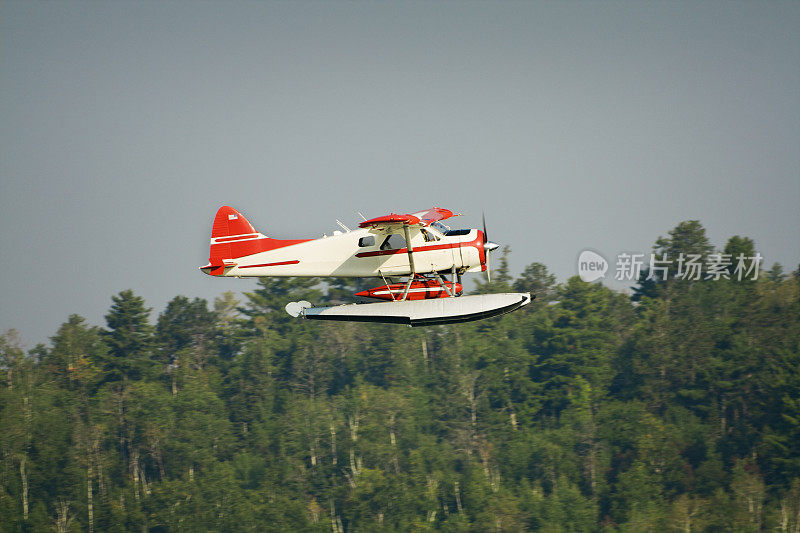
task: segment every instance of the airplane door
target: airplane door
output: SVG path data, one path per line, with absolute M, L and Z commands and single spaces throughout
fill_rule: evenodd
M 408 254 L 406 250 L 406 242 L 403 234 L 399 233 L 392 233 L 385 236 L 380 246 L 380 263 L 377 268 L 383 275 L 406 275 L 409 271 L 409 263 Z

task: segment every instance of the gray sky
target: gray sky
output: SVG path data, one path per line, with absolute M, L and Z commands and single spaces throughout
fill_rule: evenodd
M 443 206 L 465 214 L 458 224 L 476 228 L 485 210 L 491 239 L 512 246 L 511 269 L 516 274 L 532 261 L 544 262 L 562 280 L 576 273 L 576 255 L 588 246 L 611 258 L 620 251 L 648 252 L 655 239 L 686 219 L 700 219 L 717 247 L 736 234 L 752 237 L 769 266 L 776 260 L 792 271 L 800 260 L 800 3 L 796 2 L 132 2 L 4 2 L 0 3 L 0 280 L 0 331 L 17 327 L 28 347 L 45 340 L 74 312 L 101 326 L 113 294 L 130 287 L 159 312 L 175 294 L 212 298 L 225 290 L 251 290 L 254 281 L 212 279 L 196 269 L 207 260 L 211 221 L 220 204 L 236 206 L 265 234 L 281 238 L 313 237 L 358 220 L 357 210 L 371 216 Z

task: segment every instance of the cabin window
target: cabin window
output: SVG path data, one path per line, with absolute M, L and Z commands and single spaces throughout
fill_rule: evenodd
M 363 237 L 359 239 L 358 243 L 359 247 L 367 247 L 374 246 L 375 244 L 375 237 L 372 235 L 368 235 L 370 236 Z
M 391 234 L 384 240 L 380 247 L 381 250 L 388 250 L 401 249 L 406 247 L 406 242 L 403 236 L 396 234 Z

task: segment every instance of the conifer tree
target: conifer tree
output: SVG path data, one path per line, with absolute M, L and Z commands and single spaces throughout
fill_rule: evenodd
M 143 298 L 135 295 L 132 290 L 127 289 L 112 297 L 113 304 L 109 312 L 105 317 L 108 329 L 104 333 L 104 337 L 109 350 L 105 365 L 108 381 L 129 380 L 137 380 L 142 379 L 151 367 L 151 354 L 153 329 L 149 322 L 149 314 L 151 309 L 145 307 Z

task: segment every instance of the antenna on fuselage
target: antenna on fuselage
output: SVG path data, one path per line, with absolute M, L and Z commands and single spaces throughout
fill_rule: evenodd
M 344 224 L 340 221 L 341 220 L 336 219 L 336 223 L 346 232 L 350 232 L 351 230 Z

